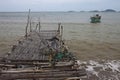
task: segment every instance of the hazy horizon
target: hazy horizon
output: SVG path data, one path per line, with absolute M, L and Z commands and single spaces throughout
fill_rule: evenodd
M 35 12 L 46 11 L 86 11 L 97 10 L 102 11 L 108 9 L 113 9 L 117 11 L 120 11 L 120 0 L 113 0 L 115 1 L 111 0 L 1 0 L 0 3 L 0 12 L 21 12 L 28 11 L 28 9 L 30 9 Z
M 31 10 L 31 12 L 91 12 L 91 11 L 96 11 L 97 10 L 98 12 L 101 12 L 107 10 L 107 9 L 104 9 L 104 10 L 97 10 L 96 8 L 95 10 L 80 10 L 80 11 L 75 11 L 75 10 L 68 10 L 68 11 L 50 11 L 48 10 L 48 11 L 46 10 L 46 11 L 40 11 L 40 10 L 39 11 L 34 11 L 34 10 L 30 9 Z M 28 9 L 25 11 L 23 10 L 23 11 L 0 11 L 0 12 L 28 12 L 30 10 Z M 112 10 L 115 10 L 116 12 L 120 12 L 119 10 L 112 9 Z M 109 8 L 108 8 L 109 9 Z

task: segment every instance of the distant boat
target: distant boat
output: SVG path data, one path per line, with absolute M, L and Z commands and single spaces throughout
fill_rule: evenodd
M 91 23 L 100 23 L 101 21 L 101 16 L 99 16 L 99 14 L 94 15 L 96 16 L 90 17 L 91 21 Z

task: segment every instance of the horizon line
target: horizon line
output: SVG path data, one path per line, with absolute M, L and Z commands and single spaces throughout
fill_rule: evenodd
M 92 12 L 90 11 L 96 12 L 94 11 L 98 12 L 102 12 L 106 10 L 114 10 L 116 12 L 120 12 L 120 10 L 112 9 L 108 9 L 100 10 L 96 9 L 90 10 L 48 10 L 38 11 L 30 9 L 32 11 L 30 12 Z M 17 11 L 17 10 L 12 11 L 14 10 L 8 11 L 7 10 L 5 11 L 1 10 L 0 12 L 28 12 L 29 10 L 29 9 L 27 10 L 21 10 Z

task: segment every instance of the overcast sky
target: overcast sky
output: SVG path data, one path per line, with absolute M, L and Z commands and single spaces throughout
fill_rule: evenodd
M 0 0 L 0 11 L 28 11 L 28 9 L 31 9 L 33 11 L 72 11 L 70 10 L 77 11 L 82 11 L 97 10 L 113 9 L 114 9 L 118 11 L 120 11 L 120 0 Z

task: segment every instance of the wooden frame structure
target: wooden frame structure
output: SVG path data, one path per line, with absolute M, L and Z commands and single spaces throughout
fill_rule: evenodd
M 41 28 L 40 19 L 36 26 L 36 30 L 33 31 L 31 28 L 30 11 L 29 9 L 29 11 L 28 18 L 25 33 L 25 37 L 24 39 L 19 41 L 17 45 L 14 45 L 12 49 L 10 54 L 6 55 L 8 56 L 0 60 L 0 80 L 23 80 L 21 79 L 34 80 L 79 80 L 81 76 L 85 76 L 86 74 L 85 69 L 79 69 L 80 66 L 78 65 L 76 61 L 72 59 L 70 60 L 66 60 L 66 58 L 62 60 L 58 61 L 56 61 L 54 66 L 51 65 L 52 61 L 49 60 L 50 49 L 54 50 L 52 51 L 57 51 L 56 53 L 56 55 L 59 50 L 61 51 L 63 47 L 63 42 L 62 38 L 63 32 L 63 26 L 61 26 L 61 23 L 58 23 L 58 30 L 43 30 L 39 29 Z M 54 47 L 52 43 L 54 40 L 55 42 Z M 30 28 L 30 31 L 28 35 L 28 32 L 28 28 Z M 38 32 L 37 30 L 38 28 Z

